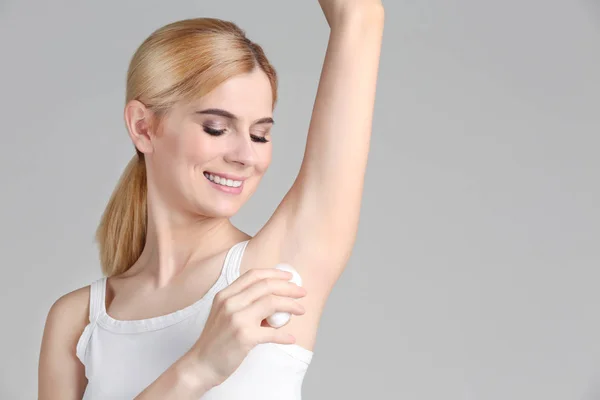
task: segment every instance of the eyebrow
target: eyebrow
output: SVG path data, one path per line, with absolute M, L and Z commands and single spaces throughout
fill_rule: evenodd
M 225 110 L 221 109 L 211 108 L 212 109 L 207 109 L 200 111 L 195 112 L 201 114 L 207 114 L 221 116 L 229 119 L 234 121 L 238 121 L 238 117 L 231 113 Z M 274 124 L 273 118 L 269 117 L 265 117 L 257 120 L 252 123 L 255 124 L 262 124 L 269 123 Z

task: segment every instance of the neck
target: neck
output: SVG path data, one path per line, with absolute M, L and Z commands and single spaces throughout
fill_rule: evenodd
M 232 225 L 228 217 L 208 217 L 177 212 L 159 201 L 154 201 L 149 195 L 148 202 L 148 220 L 145 246 L 139 258 L 127 272 L 126 275 L 135 275 L 142 274 L 147 276 L 157 288 L 166 286 L 181 274 L 191 262 L 205 259 L 222 251 L 232 245 L 232 237 L 237 238 L 241 241 L 247 236 Z

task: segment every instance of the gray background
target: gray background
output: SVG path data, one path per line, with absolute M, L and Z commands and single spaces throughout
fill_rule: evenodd
M 350 264 L 332 292 L 323 315 L 314 357 L 303 386 L 305 399 L 600 399 L 599 226 L 600 6 L 597 1 L 562 1 L 388 0 L 372 142 L 359 233 Z M 122 118 L 126 66 L 136 47 L 155 29 L 173 20 L 210 15 L 235 21 L 264 48 L 280 74 L 281 84 L 272 165 L 257 193 L 232 221 L 252 235 L 264 224 L 286 192 L 300 166 L 311 111 L 329 31 L 316 0 L 300 2 L 253 0 L 155 2 L 151 1 L 0 1 L 0 152 L 0 253 L 3 257 L 0 284 L 0 399 L 36 398 L 39 349 L 46 314 L 56 298 L 101 277 L 93 233 L 110 194 L 133 151 Z

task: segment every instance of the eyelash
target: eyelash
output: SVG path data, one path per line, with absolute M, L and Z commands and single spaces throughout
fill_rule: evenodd
M 209 134 L 213 136 L 218 136 L 222 135 L 225 131 L 225 129 L 220 130 L 208 127 L 209 126 L 204 126 L 204 131 Z M 266 143 L 270 141 L 262 137 L 254 135 L 250 135 L 252 139 L 256 142 L 262 143 Z

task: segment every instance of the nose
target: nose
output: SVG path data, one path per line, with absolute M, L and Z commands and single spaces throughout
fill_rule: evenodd
M 236 139 L 231 148 L 226 154 L 224 158 L 227 162 L 236 163 L 246 166 L 252 165 L 256 162 L 257 156 L 255 149 L 251 140 L 248 134 L 243 135 L 242 134 L 236 135 Z

